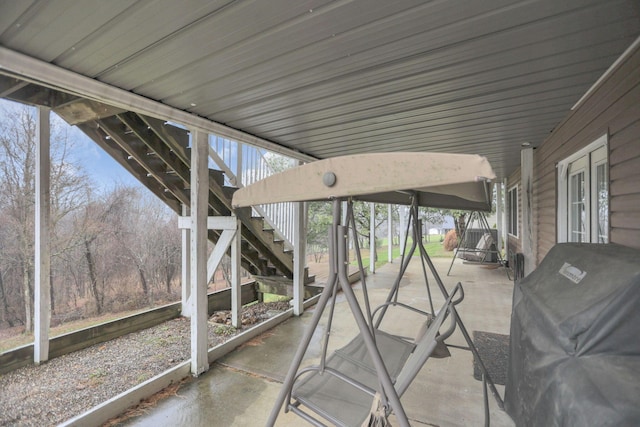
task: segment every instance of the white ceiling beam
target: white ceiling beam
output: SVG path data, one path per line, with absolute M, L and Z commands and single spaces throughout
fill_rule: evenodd
M 197 129 L 261 148 L 286 156 L 307 162 L 317 160 L 316 158 L 282 146 L 275 143 L 176 108 L 71 71 L 0 46 L 0 71 L 28 81 L 34 83 L 113 106 L 160 119 L 181 124 L 190 129 Z

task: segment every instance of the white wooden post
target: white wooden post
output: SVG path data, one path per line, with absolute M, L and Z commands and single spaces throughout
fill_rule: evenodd
M 502 222 L 503 226 L 500 232 L 501 234 L 502 240 L 504 243 L 504 248 L 506 253 L 508 250 L 508 232 L 507 211 L 508 203 L 507 199 L 508 195 L 507 188 L 507 180 L 508 179 L 504 178 L 502 184 L 503 190 L 504 207 L 502 211 Z M 507 255 L 508 258 L 508 252 Z
M 207 301 L 207 231 L 208 197 L 209 184 L 208 179 L 208 134 L 197 129 L 192 135 L 190 190 L 191 210 L 191 234 L 190 238 L 191 268 L 191 371 L 195 377 L 208 370 L 208 341 L 207 322 L 208 318 Z
M 371 273 L 375 273 L 375 203 L 370 203 L 370 243 L 369 241 L 370 247 L 370 256 L 369 269 Z
M 241 281 L 240 273 L 241 267 L 241 229 L 242 225 L 240 220 L 236 220 L 235 231 L 233 239 L 231 243 L 231 297 L 232 325 L 236 328 L 242 328 L 241 317 L 242 302 Z
M 521 150 L 521 179 L 522 193 L 521 197 L 522 203 L 522 239 L 521 241 L 525 264 L 524 272 L 526 276 L 534 270 L 535 265 L 534 241 L 532 196 L 533 174 L 533 147 L 526 147 Z
M 306 224 L 307 208 L 306 203 L 298 202 L 294 204 L 294 257 L 293 261 L 294 265 L 293 278 L 293 298 L 292 302 L 294 315 L 299 316 L 304 312 L 304 289 L 306 258 L 306 239 L 307 231 Z
M 36 164 L 36 177 L 35 190 L 36 194 L 35 207 L 35 286 L 34 297 L 35 301 L 34 320 L 34 363 L 39 364 L 48 360 L 49 356 L 49 333 L 51 310 L 50 279 L 50 109 L 38 106 Z
M 237 162 L 236 179 L 236 184 L 235 182 L 236 187 L 242 187 L 244 183 L 243 182 L 243 157 L 242 153 L 243 149 L 243 145 L 241 142 L 237 142 L 237 154 L 236 158 Z
M 220 264 L 229 248 L 231 247 L 231 275 L 232 299 L 231 303 L 232 309 L 232 325 L 237 328 L 241 327 L 240 317 L 241 303 L 240 283 L 241 251 L 241 222 L 234 216 L 213 216 L 206 219 L 206 229 L 211 230 L 221 230 L 222 232 L 206 263 L 206 282 L 207 284 L 212 280 L 216 270 Z M 192 218 L 183 216 L 179 218 L 178 225 L 182 230 L 191 228 Z
M 181 281 L 181 292 L 182 296 L 181 313 L 183 317 L 191 317 L 191 303 L 190 299 L 191 293 L 190 277 L 191 273 L 190 268 L 190 260 L 191 256 L 190 251 L 190 224 L 189 227 L 181 229 L 182 244 Z M 182 217 L 186 218 L 190 216 L 189 207 L 183 204 L 182 207 Z
M 404 205 L 399 207 L 399 228 L 400 228 L 399 232 L 400 254 L 404 253 L 406 243 L 405 239 L 406 223 L 406 218 L 405 216 L 406 212 L 406 208 Z
M 388 217 L 387 221 L 388 227 L 388 236 L 387 234 L 388 242 L 388 262 L 391 263 L 393 262 L 393 237 L 392 230 L 393 232 L 392 221 L 392 206 L 390 203 L 388 206 Z
M 345 200 L 344 202 L 343 200 L 341 209 L 342 219 L 342 224 L 347 226 L 348 228 L 351 224 L 347 224 L 347 214 L 348 204 Z M 345 260 L 348 264 L 349 260 L 349 256 L 350 250 L 354 247 L 352 242 L 349 239 L 349 235 L 350 237 L 351 233 L 347 233 L 347 249 L 346 260 Z M 357 234 L 354 229 L 353 238 L 355 239 L 357 238 Z
M 503 244 L 502 237 L 503 221 L 502 223 L 503 215 L 502 217 L 503 205 L 503 200 L 502 183 L 496 183 L 496 208 L 497 230 L 497 236 L 496 249 L 501 253 Z

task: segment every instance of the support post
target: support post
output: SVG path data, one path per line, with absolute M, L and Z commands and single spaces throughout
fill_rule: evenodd
M 237 140 L 237 154 L 236 159 L 237 161 L 236 180 L 235 186 L 239 188 L 243 186 L 243 144 Z
M 370 243 L 369 241 L 370 249 L 370 256 L 369 269 L 371 273 L 375 273 L 375 249 L 376 251 L 375 244 L 375 203 L 370 203 Z
M 507 260 L 509 255 L 508 250 L 507 215 L 507 208 L 508 204 L 507 199 L 508 195 L 507 188 L 507 178 L 503 178 L 502 184 L 504 192 L 503 196 L 504 202 L 504 207 L 502 213 L 502 222 L 503 226 L 501 231 L 501 236 L 504 243 L 504 247 L 506 255 Z
M 197 129 L 192 134 L 191 167 L 190 185 L 191 215 L 190 251 L 191 257 L 191 276 L 190 280 L 191 290 L 191 369 L 192 375 L 197 376 L 208 370 L 208 344 L 207 321 L 208 314 L 207 305 L 207 232 L 208 197 L 208 134 Z
M 238 329 L 242 327 L 241 318 L 242 300 L 240 270 L 241 264 L 241 229 L 242 225 L 240 220 L 236 220 L 237 222 L 234 236 L 231 245 L 231 297 L 232 325 Z
M 34 296 L 35 302 L 34 318 L 34 363 L 39 364 L 48 360 L 49 356 L 49 334 L 51 310 L 50 279 L 50 109 L 43 107 L 38 107 L 36 160 L 35 207 L 35 288 Z
M 341 220 L 343 224 L 347 223 L 347 217 L 348 203 L 349 202 L 345 201 L 340 202 L 342 203 L 341 209 L 342 215 Z M 348 249 L 352 249 L 353 247 L 353 242 L 348 241 L 347 245 Z M 349 256 L 349 251 L 347 251 L 347 257 L 346 261 L 347 263 L 350 261 Z M 355 239 L 358 237 L 354 236 L 352 237 Z
M 502 183 L 496 183 L 496 208 L 497 230 L 497 238 L 496 247 L 498 252 L 502 251 L 503 244 L 502 235 L 503 224 L 502 220 L 503 202 L 503 198 Z
M 388 217 L 387 221 L 388 227 L 388 232 L 387 236 L 388 242 L 388 261 L 389 263 L 393 263 L 393 237 L 392 230 L 393 232 L 392 220 L 393 222 L 392 213 L 392 206 L 390 203 L 388 206 Z
M 534 236 L 533 211 L 533 187 L 533 147 L 526 147 L 521 150 L 521 181 L 522 193 L 521 197 L 522 203 L 522 238 L 521 242 L 525 263 L 525 268 L 524 272 L 525 276 L 529 275 L 534 269 L 535 265 Z
M 239 322 L 241 305 L 240 294 L 238 291 L 240 285 L 241 239 L 241 222 L 234 216 L 214 216 L 206 218 L 206 230 L 222 230 L 218 240 L 206 262 L 206 282 L 208 284 L 213 279 L 215 272 L 222 261 L 229 248 L 231 248 L 231 254 L 232 322 L 234 327 L 239 328 L 242 324 Z M 179 218 L 178 225 L 182 230 L 191 228 L 192 218 L 183 216 Z
M 294 244 L 294 256 L 293 260 L 294 264 L 293 285 L 293 298 L 292 302 L 294 315 L 298 316 L 302 314 L 304 310 L 304 289 L 306 258 L 306 237 L 307 233 L 306 228 L 306 203 L 300 202 L 294 203 L 294 227 L 295 231 Z
M 181 228 L 181 237 L 182 241 L 181 248 L 182 255 L 181 264 L 181 296 L 182 294 L 181 303 L 181 315 L 185 317 L 191 317 L 191 302 L 190 298 L 191 296 L 190 273 L 191 275 L 190 266 L 190 226 L 187 228 Z M 182 217 L 186 218 L 190 216 L 189 207 L 183 204 L 182 207 Z
M 405 216 L 406 214 L 406 210 L 405 206 L 399 206 L 399 234 L 400 252 L 403 253 L 406 245 L 405 237 L 406 225 L 406 220 Z

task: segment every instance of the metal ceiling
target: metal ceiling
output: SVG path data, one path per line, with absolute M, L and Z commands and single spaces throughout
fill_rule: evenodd
M 438 151 L 487 155 L 500 178 L 519 167 L 521 142 L 538 145 L 568 113 L 570 108 L 640 34 L 640 0 L 592 0 L 484 1 L 361 0 L 357 1 L 297 0 L 242 1 L 212 0 L 68 0 L 26 1 L 0 0 L 0 45 L 41 60 L 319 158 L 362 152 L 406 151 Z

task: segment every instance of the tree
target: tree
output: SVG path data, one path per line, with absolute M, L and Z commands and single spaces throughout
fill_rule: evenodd
M 307 241 L 307 249 L 314 257 L 315 262 L 320 262 L 323 255 L 328 251 L 328 245 L 329 227 L 332 222 L 332 208 L 331 203 L 323 202 L 310 202 L 308 206 Z
M 295 160 L 275 153 L 267 152 L 263 156 L 267 164 L 273 173 L 279 173 L 283 171 L 293 167 L 297 164 Z
M 76 218 L 76 227 L 80 232 L 80 237 L 87 268 L 89 283 L 89 291 L 94 300 L 97 314 L 101 314 L 104 306 L 107 282 L 110 276 L 122 271 L 122 247 L 119 243 L 119 236 L 122 232 L 127 210 L 131 201 L 135 199 L 135 191 L 129 187 L 117 186 L 101 200 L 97 199 L 90 191 L 87 196 L 88 201 L 81 212 Z
M 0 179 L 2 183 L 0 189 L 1 201 L 6 217 L 6 233 L 8 238 L 3 245 L 7 257 L 12 267 L 17 269 L 21 278 L 21 286 L 23 301 L 25 326 L 27 331 L 32 331 L 33 300 L 32 293 L 33 258 L 34 222 L 35 161 L 36 123 L 32 114 L 26 108 L 18 110 L 5 112 L 7 119 L 0 123 Z
M 181 262 L 180 232 L 176 225 L 176 215 L 156 198 L 150 194 L 144 195 L 138 190 L 134 190 L 136 195 L 134 200 L 131 200 L 126 219 L 122 224 L 123 230 L 118 235 L 127 257 L 134 265 L 138 275 L 143 293 L 148 300 L 153 301 L 153 287 L 166 290 L 167 294 L 171 294 L 171 283 L 177 272 Z
M 12 293 L 8 288 L 14 286 L 19 280 L 24 312 L 23 320 L 27 331 L 32 331 L 33 302 L 34 224 L 35 186 L 36 120 L 33 108 L 23 107 L 2 109 L 3 119 L 0 123 L 0 213 L 3 218 L 0 235 L 4 261 L 0 266 L 9 280 L 3 280 L 3 298 Z M 65 248 L 64 242 L 56 239 L 55 229 L 62 220 L 78 206 L 78 199 L 86 185 L 82 170 L 69 159 L 69 153 L 72 149 L 73 143 L 58 121 L 52 120 L 51 139 L 51 202 L 52 258 Z M 55 293 L 52 292 L 52 303 L 55 308 Z
M 54 115 L 51 121 L 51 277 L 51 314 L 59 319 L 78 318 L 92 311 L 100 313 L 121 302 L 131 306 L 132 282 L 139 284 L 140 294 L 152 301 L 155 289 L 171 294 L 171 287 L 180 265 L 180 233 L 176 225 L 175 215 L 158 200 L 136 187 L 117 186 L 105 191 L 97 191 L 80 165 L 73 160 L 74 142 L 69 127 Z M 33 107 L 7 105 L 0 112 L 0 224 L 0 327 L 23 324 L 28 333 L 33 329 L 35 177 L 36 121 Z M 132 300 L 135 307 L 139 306 L 139 300 Z
M 371 219 L 373 220 L 375 229 L 376 229 L 387 220 L 387 206 L 382 204 L 375 204 L 374 213 L 374 219 L 371 218 L 370 205 L 371 204 L 357 201 L 353 203 L 353 211 L 356 224 L 356 234 L 359 240 L 360 246 L 363 247 L 370 242 Z M 369 262 L 373 262 L 377 261 L 377 249 L 379 238 L 374 243 L 374 260 Z

